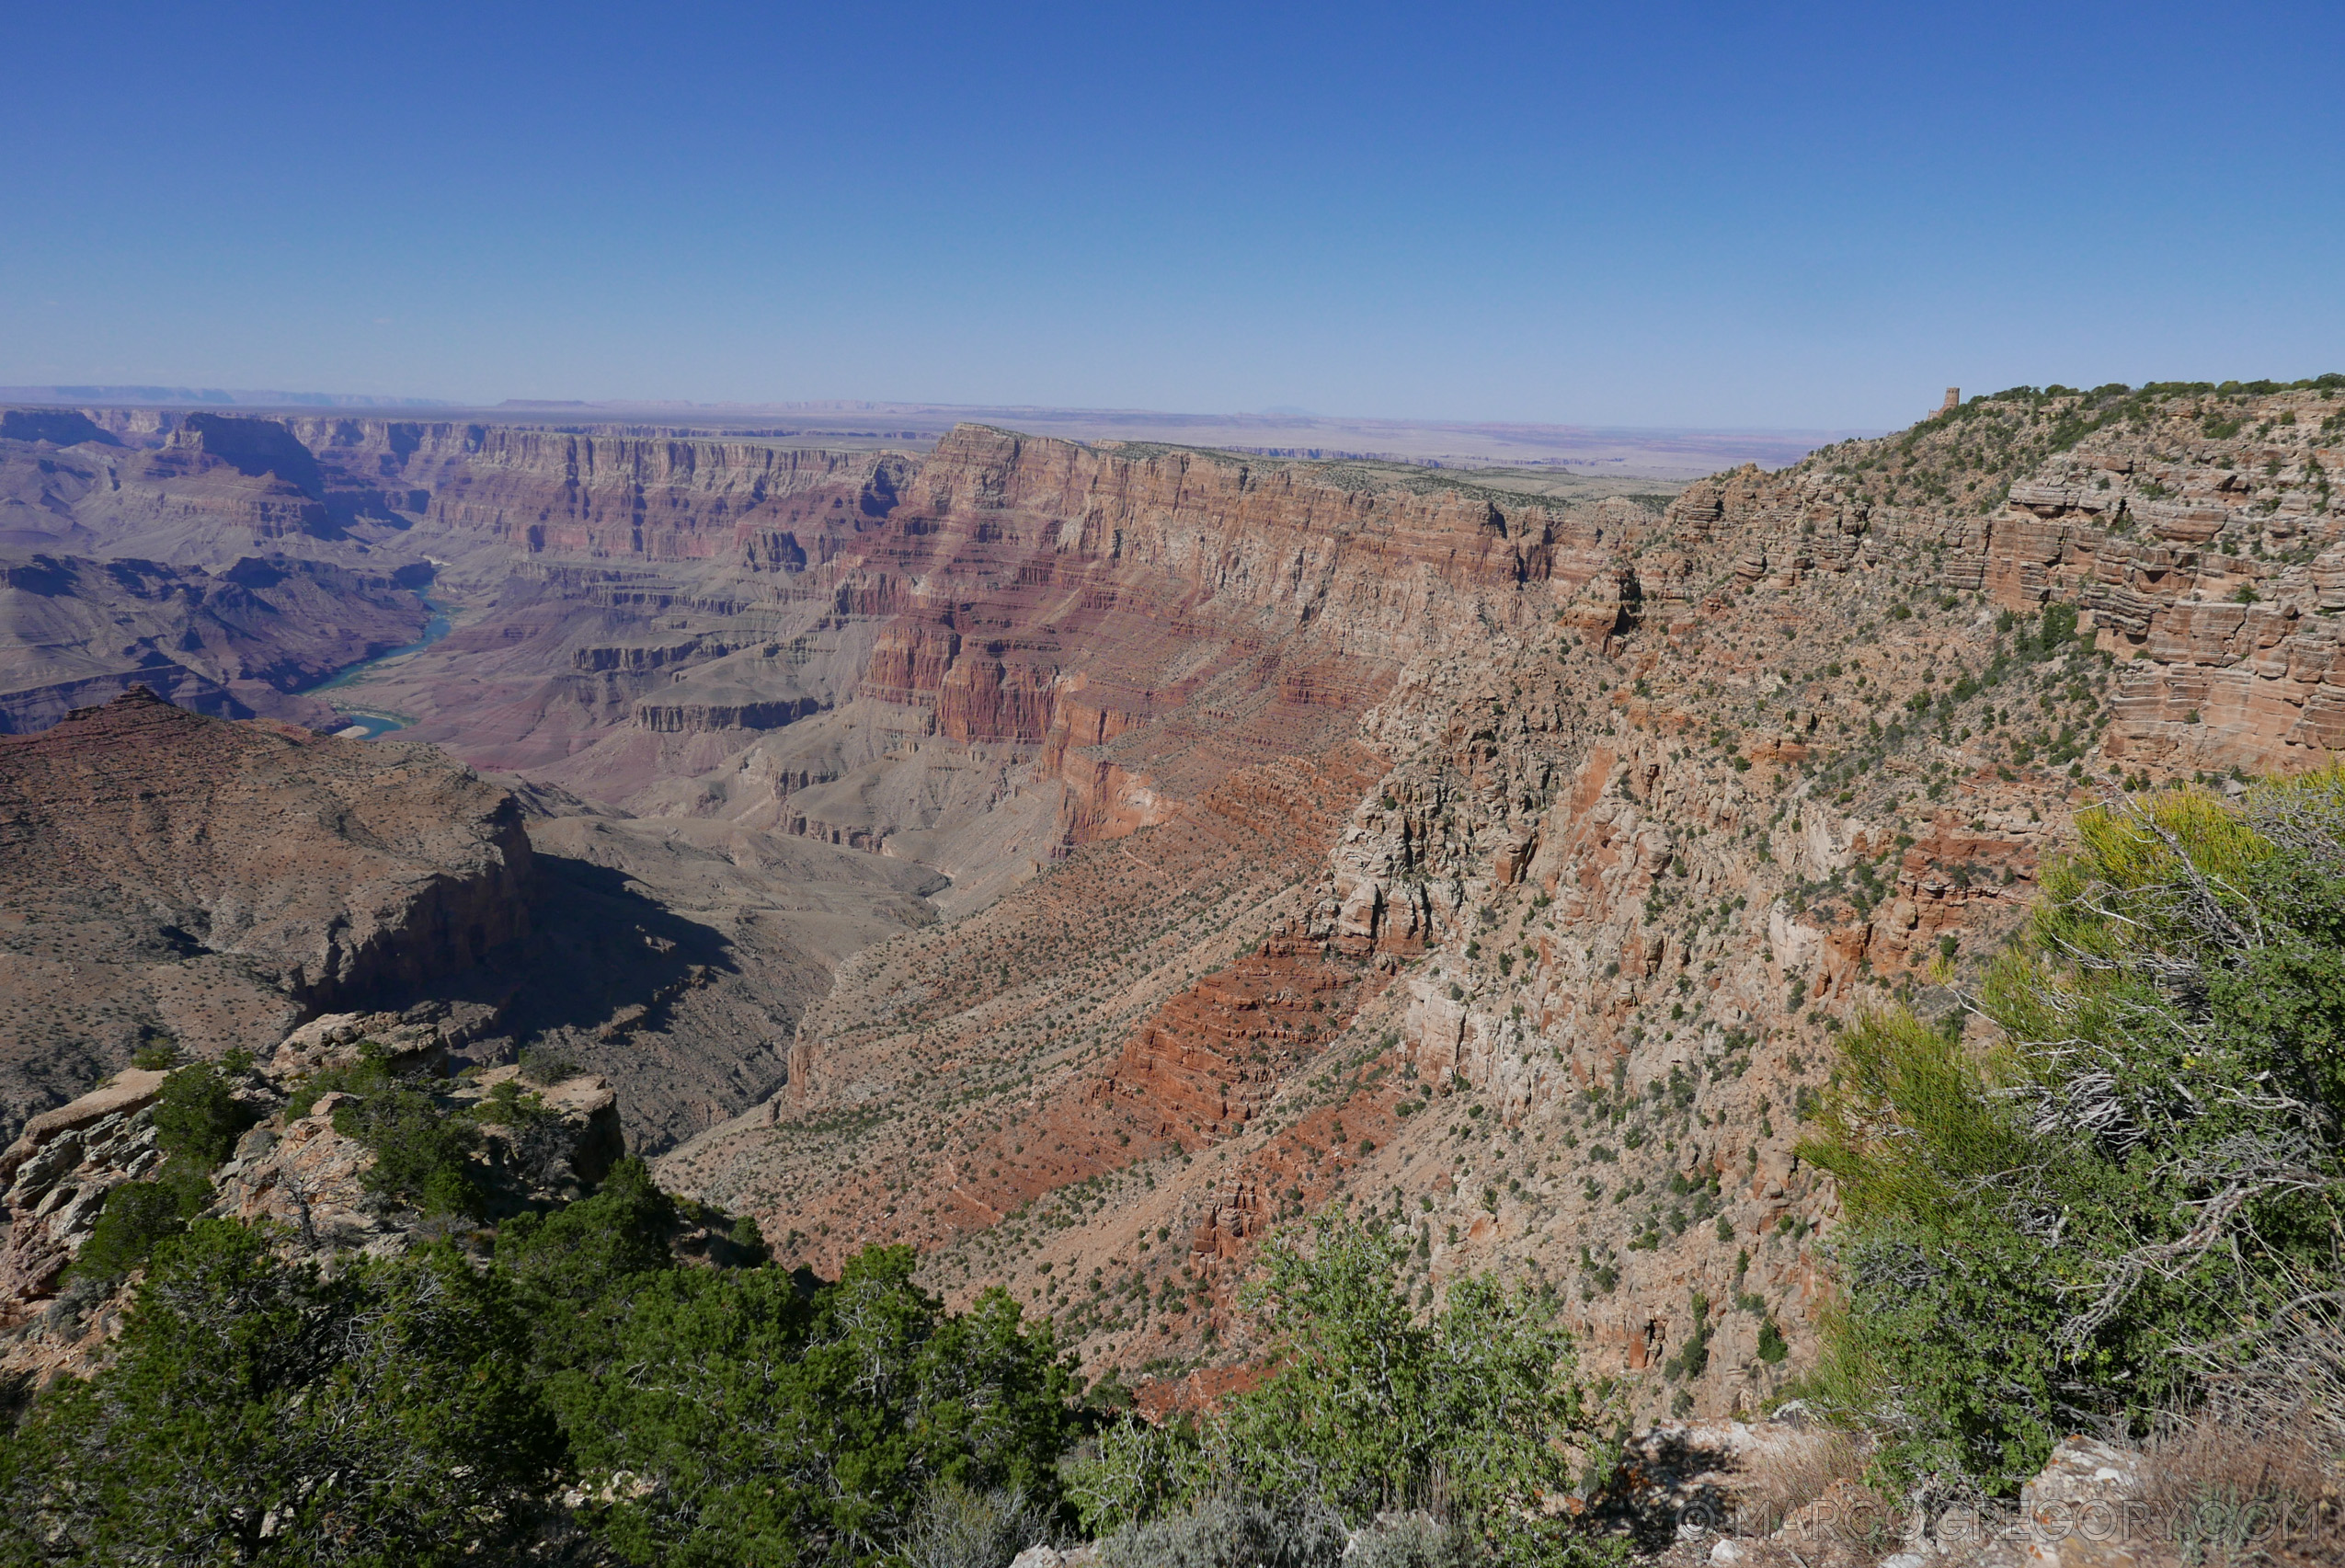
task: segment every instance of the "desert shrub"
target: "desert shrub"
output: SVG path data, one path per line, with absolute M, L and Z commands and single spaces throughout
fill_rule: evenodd
M 1159 1425 L 1128 1413 L 1102 1432 L 1096 1451 L 1069 1467 L 1068 1495 L 1087 1530 L 1102 1539 L 1179 1508 L 1186 1499 L 1206 1494 L 1211 1479 L 1195 1425 L 1186 1420 Z
M 619 1162 L 594 1194 L 547 1214 L 521 1214 L 500 1225 L 494 1243 L 496 1262 L 510 1274 L 531 1324 L 535 1361 L 547 1373 L 584 1369 L 599 1371 L 608 1365 L 630 1297 L 641 1279 L 672 1265 L 669 1238 L 678 1220 L 674 1202 L 656 1186 L 644 1162 L 633 1157 Z
M 167 1070 L 179 1066 L 181 1058 L 177 1043 L 167 1038 L 152 1039 L 139 1047 L 132 1056 L 132 1068 L 148 1070 Z
M 376 1161 L 361 1176 L 364 1186 L 385 1198 L 416 1206 L 428 1214 L 482 1215 L 485 1198 L 472 1172 L 470 1155 L 479 1145 L 478 1130 L 469 1119 L 450 1115 L 429 1092 L 394 1082 L 335 1106 L 334 1128 L 369 1147 Z
M 1577 1379 L 1571 1344 L 1549 1299 L 1475 1276 L 1453 1281 L 1443 1310 L 1421 1319 L 1401 1281 L 1411 1238 L 1332 1219 L 1315 1225 L 1307 1246 L 1293 1237 L 1275 1238 L 1262 1255 L 1266 1277 L 1251 1299 L 1279 1367 L 1263 1384 L 1225 1400 L 1195 1440 L 1132 1422 L 1104 1433 L 1099 1456 L 1078 1469 L 1075 1499 L 1094 1530 L 1127 1527 L 1177 1504 L 1194 1507 L 1208 1497 L 1249 1499 L 1281 1506 L 1327 1506 L 1353 1523 L 1437 1496 L 1506 1562 L 1565 1562 L 1606 1555 L 1595 1540 L 1541 1505 L 1575 1490 L 1587 1494 L 1612 1481 L 1619 1453 L 1602 1394 Z
M 292 1088 L 283 1115 L 288 1121 L 311 1116 L 317 1101 L 328 1093 L 344 1093 L 362 1096 L 389 1088 L 395 1082 L 384 1049 L 373 1041 L 360 1043 L 357 1061 L 320 1070 Z
M 542 1049 L 528 1049 L 521 1052 L 519 1076 L 523 1082 L 539 1087 L 548 1086 L 577 1075 L 579 1070 L 574 1062 L 555 1053 Z
M 2304 1431 L 2265 1422 L 2244 1427 L 2216 1419 L 2202 1419 L 2162 1434 L 2151 1447 L 2146 1501 L 2151 1517 L 2163 1522 L 2184 1562 L 2222 1565 L 2272 1562 L 2276 1546 L 2329 1562 L 2345 1547 L 2345 1524 L 2318 1445 Z
M 2077 853 L 2047 867 L 2040 903 L 2023 937 L 1989 968 L 1977 1005 L 2000 1029 L 2001 1044 L 1981 1054 L 1903 1013 L 1872 1017 L 1849 1032 L 1820 1133 L 1802 1151 L 1837 1178 L 1848 1220 L 1832 1248 L 1839 1296 L 1814 1388 L 1828 1405 L 1881 1431 L 1882 1465 L 1899 1480 L 2008 1493 L 2040 1467 L 2059 1436 L 2084 1426 L 2146 1431 L 2161 1411 L 2190 1408 L 2256 1368 L 2303 1362 L 2328 1326 L 2315 1312 L 2339 1289 L 2345 1197 L 2345 772 L 2335 768 L 2251 791 L 2238 810 L 2191 788 L 2081 816 Z
M 849 1262 L 837 1282 L 807 1291 L 780 1269 L 670 1270 L 639 1278 L 614 1336 L 608 1376 L 558 1376 L 551 1381 L 577 1460 L 589 1477 L 627 1477 L 594 1526 L 626 1562 L 669 1564 L 877 1563 L 899 1547 L 932 1488 L 1015 1489 L 1045 1511 L 1058 1506 L 1056 1463 L 1073 1432 L 1075 1382 L 1046 1322 L 1028 1326 L 1006 1293 L 987 1292 L 966 1315 L 953 1316 L 913 1284 L 910 1248 L 872 1248 Z
M 771 1258 L 771 1249 L 763 1235 L 761 1228 L 754 1217 L 744 1215 L 735 1218 L 726 1233 L 726 1239 L 742 1261 L 754 1265 L 768 1262 Z
M 69 1269 L 71 1278 L 109 1285 L 145 1265 L 158 1243 L 181 1232 L 208 1202 L 212 1191 L 209 1180 L 190 1161 L 174 1160 L 167 1162 L 154 1180 L 126 1183 L 108 1192 L 96 1224 Z
M 485 1124 L 498 1125 L 518 1130 L 557 1118 L 546 1105 L 542 1095 L 525 1090 L 518 1078 L 509 1078 L 495 1083 L 475 1105 L 472 1113 L 474 1120 Z
M 527 1378 L 522 1329 L 502 1282 L 440 1247 L 396 1259 L 355 1261 L 332 1278 L 272 1257 L 268 1236 L 229 1220 L 200 1220 L 161 1245 L 112 1363 L 89 1379 L 63 1379 L 36 1400 L 18 1430 L 0 1447 L 0 1558 L 84 1564 L 142 1562 L 333 1564 L 445 1563 L 514 1560 L 555 1471 L 559 1436 Z
M 1481 1560 L 1480 1542 L 1458 1525 L 1420 1511 L 1396 1516 L 1381 1516 L 1369 1528 L 1359 1532 L 1345 1561 L 1346 1568 L 1463 1568 Z
M 501 1146 L 498 1156 L 506 1172 L 522 1183 L 541 1188 L 559 1190 L 570 1187 L 579 1175 L 575 1161 L 579 1151 L 576 1128 L 562 1115 L 547 1105 L 542 1094 L 523 1087 L 517 1079 L 509 1078 L 498 1082 L 469 1113 L 469 1119 L 477 1126 L 497 1127 Z
M 194 1162 L 208 1170 L 228 1158 L 241 1134 L 259 1119 L 259 1111 L 236 1100 L 223 1076 L 211 1064 L 199 1064 L 176 1070 L 166 1079 L 152 1113 L 158 1146 L 168 1157 Z
M 922 1499 L 903 1535 L 899 1556 L 906 1568 L 1005 1568 L 1024 1548 L 1049 1540 L 1055 1526 L 1048 1513 L 1014 1487 L 982 1493 L 945 1482 L 932 1488 Z
M 1800 1511 L 1816 1501 L 1837 1482 L 1861 1480 L 1868 1459 L 1862 1441 L 1848 1432 L 1826 1429 L 1792 1433 L 1758 1450 L 1743 1465 L 1743 1480 L 1737 1489 L 1741 1516 L 1737 1528 L 1745 1534 L 1769 1535 Z
M 1341 1518 L 1321 1504 L 1292 1500 L 1277 1505 L 1210 1494 L 1148 1523 L 1129 1525 L 1101 1541 L 1102 1568 L 1332 1568 L 1343 1561 L 1348 1538 Z

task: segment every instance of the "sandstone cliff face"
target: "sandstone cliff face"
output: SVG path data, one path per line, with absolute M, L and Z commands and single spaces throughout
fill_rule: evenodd
M 166 1075 L 160 1071 L 130 1070 L 119 1075 L 108 1085 L 32 1118 L 0 1158 L 0 1182 L 6 1182 L 6 1241 L 0 1260 L 0 1322 L 16 1327 L 27 1304 L 51 1292 L 60 1275 L 92 1230 L 112 1188 L 153 1173 L 161 1162 L 150 1113 Z
M 6 1036 L 0 1040 L 0 1119 L 11 1127 L 124 1060 L 142 1041 L 164 1038 L 214 1055 L 309 1009 L 466 970 L 528 931 L 529 841 L 507 795 L 426 749 L 333 740 L 293 728 L 220 723 L 169 706 L 141 689 L 34 736 L 0 743 L 0 932 L 6 943 Z
M 1053 536 L 1106 573 L 1142 565 L 1183 584 L 1184 614 L 1290 627 L 1275 667 L 1312 691 L 1323 645 L 1353 683 L 1339 727 L 1280 733 L 1287 756 L 1372 758 L 1349 807 L 1288 793 L 1251 841 L 1269 875 L 1245 878 L 1212 857 L 1171 692 L 1218 716 L 1264 698 L 1266 658 L 1249 666 L 1252 692 L 1155 683 L 1143 702 L 1059 677 L 1041 761 L 1070 785 L 1072 856 L 965 925 L 860 959 L 801 1032 L 791 1099 L 672 1155 L 667 1169 L 749 1207 L 817 1260 L 875 1238 L 920 1239 L 948 1292 L 1006 1280 L 1064 1320 L 1096 1363 L 1180 1368 L 1230 1353 L 1230 1293 L 1270 1230 L 1339 1198 L 1413 1231 L 1426 1289 L 1464 1267 L 1541 1276 L 1570 1300 L 1597 1365 L 1625 1371 L 1645 1413 L 1749 1409 L 1808 1360 L 1835 1196 L 1793 1152 L 1848 1019 L 1899 996 L 1938 1013 L 2015 921 L 2073 809 L 2131 776 L 2320 760 L 2332 626 L 2323 602 L 2336 404 L 2302 391 L 2166 401 L 2084 433 L 2073 398 L 1947 418 L 1910 439 L 1835 449 L 1782 475 L 1742 471 L 1688 489 L 1669 511 L 1478 516 L 1464 498 L 1324 497 L 1302 476 L 1260 480 L 1181 453 L 1104 454 L 973 438 L 935 457 L 912 491 L 976 552 Z M 960 624 L 887 643 L 888 690 L 948 690 L 971 645 Z M 1035 653 L 1005 646 L 970 684 L 989 691 Z M 2005 453 L 1964 496 L 1949 465 Z M 2084 640 L 2063 639 L 2046 603 L 2079 610 Z M 1270 565 L 1301 560 L 1313 586 L 1300 593 Z

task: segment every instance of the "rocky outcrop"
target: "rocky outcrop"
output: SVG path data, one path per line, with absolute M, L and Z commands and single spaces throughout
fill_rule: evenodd
M 468 1167 L 488 1221 L 554 1208 L 586 1196 L 625 1152 L 615 1093 L 602 1077 L 568 1074 L 543 1083 L 522 1083 L 514 1066 L 443 1080 L 430 1070 L 442 1041 L 388 1014 L 321 1019 L 287 1038 L 263 1064 L 231 1083 L 252 1121 L 229 1159 L 210 1173 L 211 1196 L 202 1216 L 262 1225 L 280 1249 L 330 1262 L 337 1254 L 398 1253 L 433 1228 L 428 1217 L 369 1187 L 375 1150 L 336 1126 L 336 1114 L 352 1096 L 334 1091 L 289 1105 L 288 1094 L 321 1069 L 350 1066 L 362 1047 L 387 1051 L 406 1087 L 429 1093 L 439 1115 L 472 1124 L 477 1137 Z M 155 1176 L 163 1162 L 153 1115 L 168 1072 L 130 1070 L 101 1088 L 35 1118 L 0 1159 L 6 1242 L 0 1244 L 0 1379 L 86 1372 L 99 1360 L 137 1282 L 70 1281 L 67 1272 L 89 1240 L 111 1195 Z
M 364 1179 L 376 1162 L 372 1149 L 336 1128 L 335 1115 L 348 1095 L 320 1095 L 304 1116 L 275 1116 L 246 1133 L 232 1159 L 214 1173 L 212 1215 L 274 1226 L 303 1248 L 316 1252 L 381 1252 L 403 1249 L 415 1234 L 414 1216 L 369 1191 Z M 502 1111 L 489 1093 L 499 1083 L 516 1080 L 520 1070 L 510 1066 L 446 1082 L 421 1082 L 436 1091 L 441 1115 L 476 1118 L 482 1139 L 471 1164 L 491 1219 L 555 1207 L 583 1196 L 625 1151 L 615 1094 L 608 1082 L 598 1076 L 573 1077 L 524 1090 Z
M 634 722 L 639 727 L 657 734 L 683 734 L 726 730 L 776 729 L 821 710 L 822 704 L 817 698 L 804 696 L 730 702 L 679 702 L 639 701 L 634 708 Z
M 1735 542 L 1744 580 L 1874 565 L 1897 553 L 1924 552 L 1939 584 L 2019 612 L 2056 601 L 2075 606 L 2122 665 L 2108 754 L 2134 765 L 2196 771 L 2302 767 L 2345 744 L 2345 666 L 2339 665 L 2340 515 L 2328 476 L 2345 463 L 2345 436 L 2334 387 L 2228 393 L 2208 386 L 2118 398 L 1980 399 L 1877 450 L 1832 451 L 1774 475 L 1747 468 L 1688 488 L 1671 508 L 1668 521 L 1696 539 Z M 1985 498 L 1960 509 L 1900 500 L 1897 481 L 1941 484 L 1948 471 L 1973 473 L 1968 490 Z M 2000 486 L 1983 456 L 2014 444 L 2043 454 L 2028 471 Z
M 142 689 L 35 736 L 0 742 L 0 935 L 8 956 L 0 1047 L 8 1126 L 63 1099 L 145 1041 L 171 1039 L 189 1051 L 212 1056 L 309 1011 L 465 971 L 529 931 L 530 843 L 509 797 L 429 750 L 329 739 L 305 730 L 212 720 L 168 705 Z
M 97 1222 L 108 1195 L 115 1186 L 150 1174 L 161 1159 L 150 1112 L 166 1075 L 161 1071 L 131 1070 L 70 1104 L 33 1117 L 0 1159 L 7 1227 L 5 1251 L 0 1251 L 0 1324 L 21 1316 L 23 1303 L 48 1295 Z

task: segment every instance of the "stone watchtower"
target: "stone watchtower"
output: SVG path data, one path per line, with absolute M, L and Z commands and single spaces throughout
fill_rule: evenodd
M 1959 387 L 1948 387 L 1945 392 L 1944 398 L 1939 407 L 1934 411 L 1934 417 L 1954 411 L 1960 405 L 1961 399 Z

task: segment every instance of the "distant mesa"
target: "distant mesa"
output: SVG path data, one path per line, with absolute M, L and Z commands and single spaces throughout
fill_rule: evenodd
M 12 408 L 0 412 L 0 440 L 45 442 L 58 447 L 89 443 L 120 445 L 119 441 L 79 410 Z
M 189 414 L 183 427 L 199 440 L 203 452 L 226 463 L 246 477 L 271 475 L 292 485 L 313 498 L 322 497 L 325 484 L 315 457 L 281 422 L 204 413 Z

